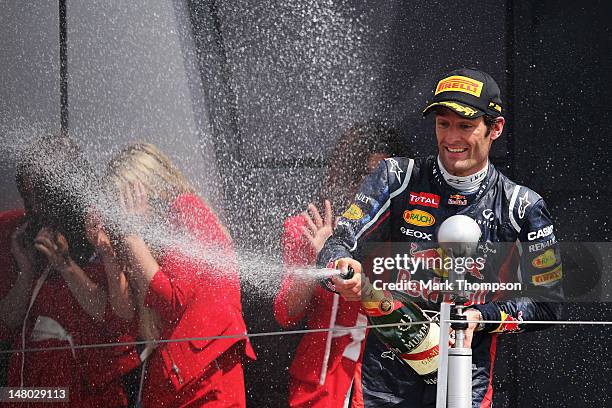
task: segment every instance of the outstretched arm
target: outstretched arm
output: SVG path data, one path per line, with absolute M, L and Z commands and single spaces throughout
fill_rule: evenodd
M 360 258 L 360 251 L 364 243 L 372 240 L 377 241 L 385 240 L 389 233 L 389 218 L 391 211 L 391 198 L 407 186 L 412 169 L 413 161 L 409 160 L 404 169 L 394 158 L 382 161 L 374 172 L 367 176 L 362 184 L 353 202 L 340 218 L 332 236 L 327 240 L 317 258 L 317 266 L 323 268 L 340 260 L 339 268 L 347 268 L 350 264 L 357 272 L 361 270 L 360 263 L 354 260 Z M 361 286 L 360 273 L 355 273 L 352 279 L 346 280 L 339 278 L 333 278 L 331 283 L 335 284 L 335 288 L 346 300 L 356 300 L 360 298 L 361 292 Z

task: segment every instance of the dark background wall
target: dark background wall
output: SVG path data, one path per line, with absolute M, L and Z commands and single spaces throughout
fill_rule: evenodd
M 508 90 L 513 100 L 512 135 L 514 150 L 513 176 L 519 182 L 528 184 L 543 195 L 556 222 L 556 231 L 562 241 L 610 241 L 610 219 L 611 207 L 610 150 L 604 138 L 610 131 L 610 111 L 603 101 L 612 88 L 610 83 L 612 40 L 609 18 L 612 14 L 612 4 L 604 1 L 583 3 L 543 1 L 539 2 L 512 2 L 514 49 L 511 68 L 513 87 Z M 545 332 L 518 336 L 502 344 L 502 355 L 498 361 L 508 370 L 506 375 L 497 377 L 501 391 L 496 400 L 503 406 L 559 406 L 586 407 L 611 405 L 612 362 L 608 353 L 612 330 L 608 327 L 559 327 Z M 568 320 L 612 320 L 612 308 L 609 303 L 582 303 L 566 305 L 563 319 Z M 566 257 L 589 256 L 577 250 L 565 252 Z
M 326 157 L 341 132 L 356 121 L 377 118 L 399 129 L 408 153 L 421 155 L 434 153 L 432 122 L 419 116 L 438 75 L 459 66 L 477 67 L 491 73 L 499 82 L 506 102 L 507 129 L 492 151 L 492 161 L 514 180 L 528 185 L 545 196 L 560 238 L 566 241 L 610 241 L 609 111 L 607 98 L 611 93 L 612 66 L 611 3 L 603 0 L 579 4 L 569 1 L 431 2 L 332 0 L 305 2 L 273 0 L 220 1 L 216 0 L 102 2 L 95 5 L 75 4 L 64 9 L 67 39 L 57 35 L 63 1 L 27 7 L 0 0 L 3 9 L 0 45 L 2 49 L 0 99 L 2 130 L 19 126 L 19 117 L 55 129 L 60 128 L 59 67 L 60 45 L 68 46 L 62 63 L 67 63 L 68 129 L 102 165 L 111 153 L 132 139 L 149 139 L 162 146 L 223 214 L 240 251 L 255 250 L 271 262 L 279 262 L 279 240 L 283 219 L 302 210 L 315 196 L 327 164 Z M 611 406 L 612 360 L 607 356 L 612 330 L 600 327 L 559 327 L 539 333 L 508 336 L 501 341 L 496 369 L 495 407 Z M 247 368 L 249 407 L 286 407 L 287 369 L 298 335 L 254 339 L 259 360 Z M 245 317 L 251 332 L 278 331 L 272 315 L 270 290 L 260 290 L 243 269 Z M 576 320 L 612 320 L 612 311 L 607 303 L 568 304 L 565 318 Z M 10 165 L 2 156 L 2 208 L 17 204 Z M 271 276 L 265 283 L 273 288 L 280 276 Z M 581 257 L 579 245 L 569 256 Z
M 408 150 L 416 154 L 433 154 L 433 134 L 430 121 L 421 119 L 420 112 L 429 95 L 434 77 L 457 66 L 477 67 L 491 73 L 499 81 L 506 102 L 508 125 L 503 138 L 495 144 L 491 160 L 515 181 L 531 186 L 544 196 L 555 219 L 559 236 L 566 241 L 608 241 L 610 237 L 610 204 L 609 149 L 606 144 L 610 115 L 604 98 L 610 93 L 612 39 L 608 21 L 612 8 L 604 1 L 577 6 L 574 2 L 483 2 L 478 4 L 455 1 L 416 3 L 389 1 L 375 3 L 352 1 L 296 7 L 279 1 L 235 3 L 215 2 L 218 33 L 225 52 L 224 66 L 238 143 L 234 139 L 226 154 L 240 161 L 243 183 L 233 187 L 236 203 L 233 235 L 243 244 L 276 253 L 283 218 L 303 210 L 316 191 L 326 153 L 343 129 L 355 121 L 376 117 L 399 128 Z M 539 333 L 505 337 L 500 343 L 496 374 L 495 406 L 591 406 L 608 404 L 612 364 L 605 354 L 612 332 L 609 328 L 559 327 Z M 284 374 L 297 336 L 286 336 L 281 343 L 275 338 L 256 340 L 260 361 L 248 368 L 251 404 L 255 406 L 284 406 L 286 383 L 262 381 Z M 248 296 L 245 310 L 252 332 L 278 330 L 271 316 L 271 299 Z M 612 313 L 608 304 L 568 304 L 564 318 L 576 320 L 610 320 Z M 239 199 L 255 195 L 255 202 Z

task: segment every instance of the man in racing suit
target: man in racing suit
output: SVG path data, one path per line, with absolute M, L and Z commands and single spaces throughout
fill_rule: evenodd
M 561 279 L 562 275 L 561 262 L 551 220 L 543 200 L 536 192 L 510 181 L 487 160 L 491 145 L 502 133 L 504 122 L 499 88 L 492 77 L 482 71 L 461 68 L 446 75 L 437 83 L 432 103 L 425 108 L 423 115 L 434 111 L 438 156 L 415 159 L 397 157 L 385 160 L 364 182 L 353 203 L 340 219 L 333 235 L 325 244 L 318 258 L 318 265 L 323 268 L 333 262 L 341 270 L 350 266 L 357 272 L 352 279 L 332 278 L 335 289 L 348 300 L 360 300 L 362 263 L 368 243 L 383 242 L 410 242 L 411 256 L 430 253 L 435 244 L 438 229 L 445 219 L 456 214 L 468 215 L 478 223 L 482 233 L 477 255 L 487 258 L 484 268 L 471 270 L 467 281 L 506 282 L 521 282 L 523 290 L 520 295 L 510 296 L 501 292 L 481 292 L 472 294 L 465 313 L 471 322 L 466 332 L 466 346 L 473 348 L 473 407 L 490 407 L 492 399 L 492 373 L 498 334 L 537 329 L 542 325 L 524 325 L 523 320 L 558 320 L 562 298 Z M 419 375 L 401 362 L 374 335 L 368 335 L 360 371 L 355 377 L 352 406 L 357 407 L 435 407 L 436 386 L 425 384 Z M 420 270 L 411 272 L 401 271 L 395 275 L 396 281 L 415 279 L 443 279 L 447 276 L 439 270 Z M 426 308 L 439 308 L 440 297 L 430 291 L 408 291 L 415 302 Z M 477 320 L 498 320 L 501 324 L 478 324 Z M 494 243 L 516 243 L 503 246 Z

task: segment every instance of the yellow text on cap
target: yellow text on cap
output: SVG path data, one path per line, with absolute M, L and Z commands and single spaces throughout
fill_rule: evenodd
M 479 81 L 472 79 L 468 77 L 460 76 L 451 76 L 441 80 L 437 85 L 436 90 L 434 96 L 442 92 L 451 91 L 467 93 L 475 96 L 479 98 L 483 87 L 483 83 Z

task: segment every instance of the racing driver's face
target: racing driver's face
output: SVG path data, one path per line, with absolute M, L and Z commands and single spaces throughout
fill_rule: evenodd
M 504 125 L 504 117 L 499 117 L 489 133 L 482 117 L 474 119 L 466 119 L 446 108 L 441 108 L 436 112 L 435 123 L 435 128 L 440 159 L 447 171 L 456 176 L 466 176 L 474 174 L 486 166 L 492 142 L 500 136 Z

